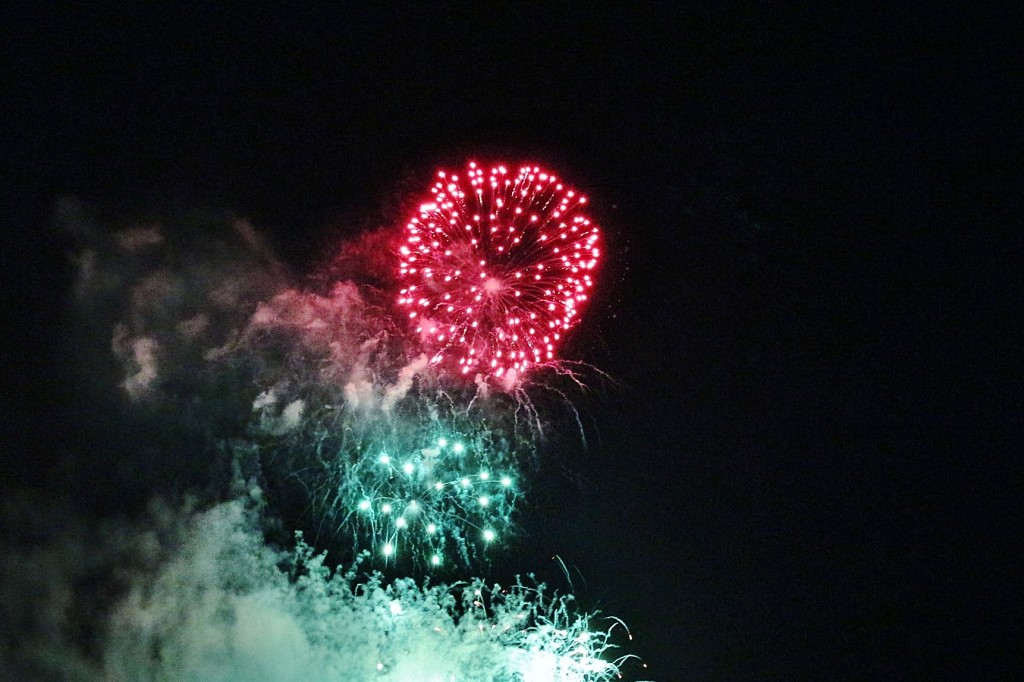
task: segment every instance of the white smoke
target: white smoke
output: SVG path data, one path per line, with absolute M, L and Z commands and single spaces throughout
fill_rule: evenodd
M 422 354 L 399 371 L 398 380 L 386 388 L 380 408 L 385 412 L 390 412 L 397 403 L 404 398 L 412 387 L 415 377 L 427 367 L 428 361 L 426 354 Z
M 68 524 L 48 536 L 43 544 L 3 554 L 4 625 L 19 627 L 19 639 L 6 641 L 0 666 L 4 679 L 71 679 L 85 682 L 169 680 L 275 682 L 294 680 L 409 682 L 461 680 L 578 681 L 608 679 L 616 668 L 595 655 L 607 646 L 605 632 L 591 632 L 588 619 L 569 616 L 568 599 L 545 595 L 542 587 L 488 585 L 477 579 L 453 586 L 421 584 L 407 578 L 386 582 L 377 574 L 333 570 L 301 540 L 290 554 L 267 546 L 260 531 L 258 501 L 248 497 L 198 512 L 157 505 L 142 523 Z M 117 596 L 110 604 L 82 594 L 81 582 L 89 576 L 100 576 L 101 590 Z M 76 613 L 93 616 L 91 637 L 75 639 Z
M 155 383 L 159 375 L 157 356 L 159 345 L 154 339 L 145 337 L 129 337 L 127 327 L 121 324 L 114 326 L 111 351 L 124 364 L 126 375 L 121 384 L 127 395 L 134 402 L 141 401 L 151 394 Z

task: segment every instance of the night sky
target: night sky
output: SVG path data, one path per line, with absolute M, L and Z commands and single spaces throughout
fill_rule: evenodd
M 53 490 L 70 415 L 62 311 L 73 279 L 64 241 L 51 227 L 58 198 L 75 195 L 102 220 L 203 207 L 248 216 L 295 272 L 309 273 L 339 241 L 395 218 L 405 192 L 420 192 L 438 165 L 459 166 L 466 158 L 528 160 L 551 166 L 587 192 L 608 244 L 599 294 L 564 351 L 607 372 L 578 403 L 588 443 L 557 454 L 527 519 L 532 548 L 499 568 L 560 576 L 549 557 L 556 553 L 570 566 L 580 603 L 622 618 L 633 629 L 633 647 L 655 680 L 1009 679 L 1019 667 L 1024 626 L 1021 605 L 1021 382 L 1008 363 L 1019 356 L 1020 234 L 1000 234 L 1002 196 L 991 181 L 1011 163 L 992 111 L 1021 103 L 985 78 L 1012 63 L 1000 40 L 971 38 L 967 19 L 782 10 L 770 4 L 737 9 L 498 5 L 474 8 L 440 1 L 411 8 L 220 9 L 40 10 L 29 4 L 0 11 L 4 200 L 4 386 L 3 469 L 6 489 Z

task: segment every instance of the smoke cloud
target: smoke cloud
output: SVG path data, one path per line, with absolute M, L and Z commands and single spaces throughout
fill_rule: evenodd
M 301 539 L 291 554 L 269 548 L 259 530 L 258 499 L 227 502 L 201 512 L 154 505 L 145 523 L 81 525 L 52 534 L 43 546 L 4 554 L 4 625 L 19 628 L 19 639 L 7 638 L 0 670 L 6 679 L 121 680 L 402 680 L 509 680 L 590 679 L 610 672 L 612 665 L 580 655 L 581 644 L 590 642 L 585 620 L 571 618 L 566 598 L 548 597 L 541 588 L 519 584 L 503 587 L 474 580 L 455 586 L 420 584 L 408 578 L 387 582 L 377 574 L 332 571 Z M 90 579 L 99 582 L 87 599 L 80 584 Z M 104 624 L 98 630 L 80 619 L 101 616 Z M 100 602 L 106 594 L 115 597 L 112 604 Z M 87 624 L 89 636 L 74 636 Z

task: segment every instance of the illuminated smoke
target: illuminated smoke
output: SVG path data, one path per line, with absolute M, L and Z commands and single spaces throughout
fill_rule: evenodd
M 599 656 L 611 651 L 609 637 L 617 622 L 573 614 L 571 597 L 548 594 L 542 585 L 517 582 L 502 587 L 476 578 L 450 586 L 422 583 L 408 578 L 388 581 L 378 574 L 332 569 L 300 537 L 291 553 L 273 549 L 262 538 L 257 498 L 247 497 L 199 512 L 154 505 L 144 523 L 57 522 L 57 510 L 17 516 L 4 513 L 4 522 L 17 522 L 24 533 L 45 535 L 47 543 L 4 553 L 1 590 L 4 623 L 20 628 L 16 639 L 4 642 L 0 671 L 5 679 L 125 680 L 282 681 L 297 680 L 410 682 L 464 680 L 543 682 L 610 679 L 617 667 Z M 83 617 L 101 617 L 104 623 L 90 623 L 90 638 L 75 638 Z M 91 595 L 81 589 L 89 581 L 97 586 Z M 117 595 L 114 604 L 103 603 L 104 595 Z

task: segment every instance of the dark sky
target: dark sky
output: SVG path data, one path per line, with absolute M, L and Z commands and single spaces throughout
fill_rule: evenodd
M 1011 163 L 992 111 L 1020 105 L 1019 92 L 988 80 L 1014 63 L 996 35 L 963 18 L 780 10 L 771 3 L 737 9 L 500 5 L 475 7 L 439 2 L 403 9 L 156 9 L 43 11 L 28 3 L 1 11 L 3 167 L 8 168 L 4 264 L 6 332 L 22 352 L 4 358 L 5 376 L 18 386 L 8 452 L 27 452 L 53 423 L 46 406 L 60 390 L 59 344 L 48 340 L 67 280 L 60 242 L 47 227 L 54 199 L 74 194 L 108 217 L 151 206 L 215 205 L 249 215 L 297 270 L 320 256 L 328 225 L 369 223 L 439 163 L 460 164 L 468 156 L 537 159 L 587 189 L 610 242 L 603 294 L 569 348 L 617 381 L 581 407 L 593 433 L 588 451 L 565 462 L 575 474 L 560 495 L 566 511 L 535 529 L 538 547 L 559 552 L 586 580 L 580 597 L 629 623 L 654 679 L 1005 679 L 1015 668 L 1024 636 L 1020 597 L 1021 383 L 1005 363 L 1021 351 L 1011 332 L 1019 314 L 1020 231 L 1009 237 L 994 228 L 1005 217 L 992 179 Z M 47 461 L 11 456 L 13 474 L 35 480 Z

